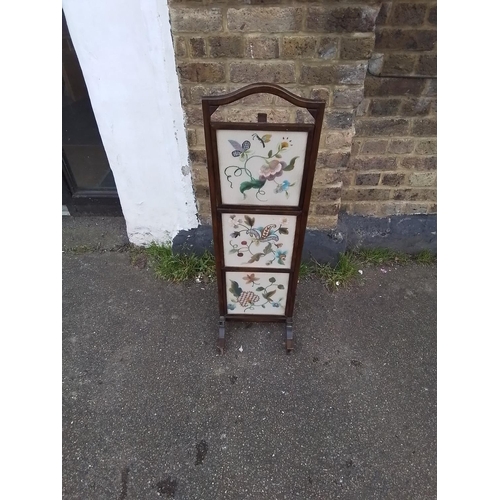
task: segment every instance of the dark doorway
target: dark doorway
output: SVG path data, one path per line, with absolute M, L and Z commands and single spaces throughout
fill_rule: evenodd
M 122 215 L 115 182 L 100 135 L 85 82 L 63 13 L 62 20 L 62 179 L 62 201 L 67 207 L 71 215 L 95 214 L 112 215 Z

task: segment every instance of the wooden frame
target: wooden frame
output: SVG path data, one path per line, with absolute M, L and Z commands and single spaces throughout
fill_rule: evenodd
M 219 304 L 219 334 L 216 347 L 223 353 L 225 346 L 225 321 L 277 321 L 286 323 L 286 348 L 288 353 L 294 348 L 293 327 L 293 314 L 296 290 L 300 266 L 318 149 L 324 113 L 325 102 L 301 98 L 275 84 L 255 83 L 236 91 L 220 96 L 202 97 L 202 103 L 210 192 Z M 223 204 L 222 200 L 217 137 L 217 130 L 252 130 L 282 132 L 307 132 L 307 138 L 299 201 L 297 206 L 290 206 L 235 204 Z M 296 223 L 291 265 L 289 269 L 283 269 L 259 267 L 230 267 L 225 265 L 223 244 L 222 215 L 235 212 L 258 215 L 297 216 Z M 256 273 L 287 273 L 289 277 L 286 302 L 284 314 L 228 314 L 227 289 L 225 279 L 226 273 L 233 271 Z M 267 123 L 267 115 L 259 113 L 257 123 L 212 122 L 211 117 L 218 107 L 229 104 L 250 95 L 259 93 L 273 94 L 298 107 L 307 109 L 315 121 L 314 125 L 290 123 L 280 124 Z

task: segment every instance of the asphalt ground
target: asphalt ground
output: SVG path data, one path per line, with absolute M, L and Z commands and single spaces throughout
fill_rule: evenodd
M 226 353 L 220 356 L 215 348 L 218 322 L 216 284 L 195 283 L 173 284 L 157 279 L 151 270 L 132 266 L 128 252 L 118 251 L 124 243 L 124 224 L 117 220 L 67 218 L 63 225 L 63 425 L 63 499 L 293 499 L 436 499 L 436 265 L 409 264 L 396 267 L 366 267 L 356 283 L 335 292 L 328 291 L 316 277 L 303 280 L 298 285 L 294 323 L 296 351 L 286 355 L 284 324 L 228 323 Z M 85 247 L 81 253 L 67 250 L 73 247 Z

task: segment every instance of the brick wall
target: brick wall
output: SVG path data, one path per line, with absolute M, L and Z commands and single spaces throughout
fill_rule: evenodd
M 367 76 L 365 80 L 365 98 L 356 110 L 355 125 L 356 133 L 353 141 L 350 159 L 343 179 L 342 206 L 348 213 L 368 215 L 387 216 L 396 214 L 433 213 L 437 212 L 436 195 L 436 81 L 436 66 L 436 3 L 423 1 L 416 3 L 394 1 L 382 4 L 376 23 L 375 49 L 369 62 Z
M 377 107 L 391 106 L 389 102 L 377 104 L 378 94 L 385 100 L 385 86 L 394 87 L 393 78 L 388 84 L 376 77 L 366 79 L 367 64 L 372 63 L 375 42 L 379 53 L 391 37 L 377 26 L 377 19 L 388 28 L 393 18 L 404 21 L 411 14 L 393 14 L 389 4 L 381 5 L 380 1 L 345 2 L 294 0 L 227 0 L 223 1 L 199 0 L 169 0 L 171 19 L 183 107 L 185 111 L 192 171 L 201 222 L 210 222 L 210 210 L 201 106 L 201 96 L 217 94 L 237 89 L 249 83 L 264 81 L 277 83 L 304 97 L 326 99 L 327 105 L 319 152 L 309 220 L 310 227 L 330 228 L 335 226 L 341 205 L 352 213 L 382 214 L 387 210 L 380 208 L 390 202 L 412 204 L 416 195 L 429 208 L 433 172 L 430 168 L 431 155 L 418 153 L 432 149 L 429 118 L 415 111 L 401 115 L 399 108 L 406 109 L 411 101 L 405 88 L 399 86 L 406 99 L 391 92 L 391 98 L 401 100 L 396 111 L 387 118 L 377 114 Z M 235 121 L 256 121 L 258 111 L 268 113 L 268 121 L 305 122 L 309 117 L 301 110 L 296 110 L 277 97 L 256 95 L 217 111 L 217 119 Z M 411 153 L 400 157 L 390 152 L 399 143 L 389 146 L 389 135 L 404 140 L 415 140 Z M 433 92 L 429 82 L 412 79 L 416 99 Z M 423 26 L 427 26 L 431 17 L 430 4 L 425 3 L 425 14 Z M 414 50 L 414 43 L 407 42 L 408 50 L 396 49 L 403 55 Z M 422 34 L 407 35 L 421 44 Z M 425 31 L 410 25 L 401 31 Z M 373 164 L 361 168 L 359 162 L 367 160 Z M 435 113 L 432 101 L 427 113 Z M 425 62 L 415 59 L 415 68 Z M 419 134 L 419 139 L 406 139 Z M 413 106 L 420 109 L 420 101 Z M 411 167 L 403 161 L 415 163 Z

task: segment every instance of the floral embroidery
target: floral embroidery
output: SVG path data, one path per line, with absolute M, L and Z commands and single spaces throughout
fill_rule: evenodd
M 252 273 L 242 278 L 246 281 L 246 284 L 248 284 L 252 283 L 252 287 L 256 282 L 257 284 L 258 278 L 254 276 L 256 275 Z
M 285 296 L 272 300 L 278 290 L 284 290 L 285 286 L 282 284 L 276 284 L 276 277 L 270 277 L 268 286 L 260 286 L 255 289 L 255 291 L 244 291 L 235 280 L 230 280 L 231 284 L 229 291 L 234 297 L 227 306 L 229 310 L 235 310 L 238 304 L 244 308 L 244 312 L 250 310 L 254 310 L 259 307 L 264 308 L 269 305 L 274 308 L 285 308 L 284 297 Z M 245 280 L 250 277 L 252 277 L 252 285 L 261 279 L 253 274 L 243 278 Z
M 279 243 L 280 235 L 288 235 L 289 231 L 285 224 L 287 220 L 283 218 L 280 224 L 269 224 L 264 227 L 260 226 L 255 226 L 255 218 L 245 214 L 244 221 L 238 218 L 238 223 L 234 225 L 235 231 L 229 235 L 231 239 L 229 242 L 231 249 L 228 253 L 235 254 L 239 257 L 249 256 L 249 260 L 243 263 L 249 264 L 260 261 L 262 259 L 266 258 L 265 264 L 269 266 L 275 262 L 281 265 L 285 265 L 288 250 L 280 250 L 284 243 Z M 253 273 L 244 278 L 248 284 L 252 283 L 252 287 L 257 279 Z M 235 215 L 230 217 L 234 221 Z M 238 241 L 241 235 L 242 240 Z
M 273 180 L 277 177 L 283 175 L 283 170 L 286 166 L 286 163 L 283 161 L 273 160 L 261 166 L 259 178 L 261 180 Z
M 289 189 L 296 185 L 285 179 L 280 183 L 276 181 L 276 177 L 282 177 L 284 173 L 294 169 L 295 163 L 299 156 L 293 157 L 288 163 L 282 159 L 282 154 L 293 146 L 292 140 L 287 137 L 283 137 L 283 140 L 278 143 L 274 152 L 271 148 L 265 157 L 250 150 L 251 144 L 250 140 L 245 140 L 241 144 L 235 140 L 227 139 L 233 148 L 232 156 L 239 159 L 243 164 L 242 166 L 234 165 L 227 166 L 224 170 L 224 174 L 232 189 L 233 186 L 232 177 L 245 177 L 248 179 L 241 182 L 239 189 L 245 200 L 247 195 L 246 192 L 252 189 L 256 190 L 255 196 L 258 201 L 266 202 L 265 196 L 266 192 L 263 188 L 267 182 L 271 181 L 275 183 L 274 193 L 280 193 L 284 192 L 286 197 L 289 198 Z M 264 160 L 260 168 L 258 178 L 255 178 L 248 166 L 250 161 L 255 159 Z M 264 149 L 266 148 L 266 143 L 270 142 L 273 134 L 266 134 L 261 137 L 255 132 L 251 138 L 261 144 Z

